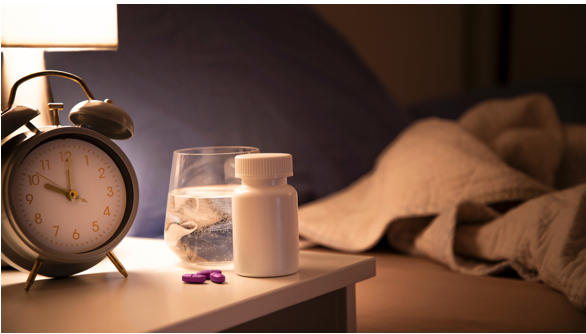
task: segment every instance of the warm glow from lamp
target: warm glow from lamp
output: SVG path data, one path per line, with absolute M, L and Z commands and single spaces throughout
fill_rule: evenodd
M 1 43 L 3 56 L 2 79 L 2 109 L 6 108 L 6 102 L 11 87 L 19 78 L 34 72 L 45 70 L 43 51 L 116 50 L 118 44 L 117 21 L 117 10 L 115 4 L 21 4 L 15 5 L 1 4 Z M 38 125 L 51 124 L 47 104 L 50 99 L 47 78 L 40 78 L 26 84 L 19 92 L 16 98 L 15 104 L 28 104 L 41 110 L 42 116 L 37 118 Z
M 1 22 L 2 35 L 1 40 L 2 48 L 9 47 L 21 47 L 83 49 L 106 49 L 115 50 L 118 44 L 117 31 L 117 16 L 116 5 L 75 4 L 63 5 L 50 5 L 33 4 L 29 5 L 2 5 Z

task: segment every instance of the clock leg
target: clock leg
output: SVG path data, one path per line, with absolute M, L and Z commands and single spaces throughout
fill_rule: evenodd
M 108 257 L 114 265 L 118 270 L 125 278 L 128 277 L 128 274 L 123 266 L 112 252 L 108 252 L 107 255 Z
M 28 291 L 34 282 L 35 279 L 37 275 L 41 265 L 44 259 L 40 256 L 38 256 L 30 272 L 25 285 L 25 290 Z

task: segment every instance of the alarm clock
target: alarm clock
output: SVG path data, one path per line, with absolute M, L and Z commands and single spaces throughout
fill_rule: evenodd
M 20 270 L 30 272 L 24 290 L 29 290 L 37 274 L 52 277 L 61 277 L 73 275 L 94 266 L 107 256 L 126 278 L 127 273 L 112 251 L 128 233 L 134 221 L 138 207 L 139 194 L 136 174 L 127 156 L 111 139 L 130 139 L 134 130 L 132 121 L 128 114 L 109 100 L 101 101 L 95 99 L 81 78 L 70 73 L 58 71 L 43 71 L 28 75 L 15 83 L 11 90 L 7 109 L 2 112 L 2 159 L 1 176 L 2 180 L 1 245 L 2 260 Z M 22 105 L 12 107 L 17 87 L 25 81 L 41 76 L 56 76 L 71 79 L 80 85 L 88 97 L 88 101 L 82 101 L 71 109 L 69 118 L 75 126 L 60 126 L 58 111 L 64 108 L 62 104 L 50 103 L 49 108 L 53 113 L 54 125 L 37 128 L 29 121 L 41 113 L 34 108 Z M 14 132 L 24 125 L 30 130 L 22 133 Z

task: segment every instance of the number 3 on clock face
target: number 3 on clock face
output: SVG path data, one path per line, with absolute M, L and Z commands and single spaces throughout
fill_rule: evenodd
M 121 172 L 116 164 L 108 154 L 98 147 L 84 140 L 69 138 L 51 140 L 38 146 L 29 153 L 13 175 L 10 186 L 10 193 L 21 230 L 32 240 L 42 246 L 62 253 L 82 253 L 95 249 L 103 244 L 113 236 L 122 222 L 126 205 L 126 187 Z

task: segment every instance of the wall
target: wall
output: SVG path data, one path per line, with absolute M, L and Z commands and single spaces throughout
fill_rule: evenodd
M 443 95 L 463 92 L 472 89 L 490 88 L 534 82 L 556 82 L 586 79 L 586 6 L 576 5 L 311 5 L 322 17 L 344 35 L 397 101 L 404 105 L 419 102 Z
M 315 10 L 327 21 L 341 32 L 357 50 L 363 59 L 374 71 L 399 103 L 407 104 L 442 95 L 459 92 L 462 88 L 462 45 L 461 41 L 462 29 L 462 6 L 458 5 L 311 5 Z
M 512 9 L 512 24 L 510 61 L 511 65 L 510 82 L 542 81 L 547 80 L 573 80 L 586 78 L 586 6 L 582 5 L 514 5 Z

